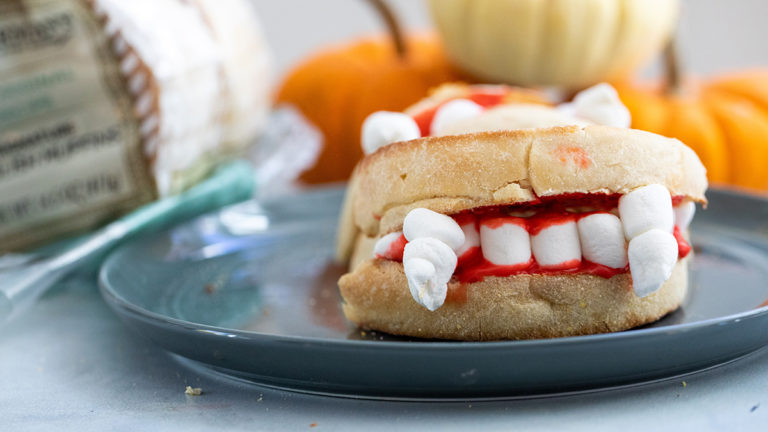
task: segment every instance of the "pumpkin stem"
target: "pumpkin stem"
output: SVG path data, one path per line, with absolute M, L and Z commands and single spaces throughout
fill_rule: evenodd
M 669 41 L 664 50 L 664 55 L 665 81 L 665 94 L 678 94 L 682 92 L 682 79 L 681 64 L 677 47 L 676 38 L 672 37 Z
M 398 57 L 403 58 L 406 56 L 406 48 L 402 30 L 399 23 L 394 14 L 391 7 L 383 0 L 367 0 L 376 10 L 381 18 L 385 23 L 392 39 Z

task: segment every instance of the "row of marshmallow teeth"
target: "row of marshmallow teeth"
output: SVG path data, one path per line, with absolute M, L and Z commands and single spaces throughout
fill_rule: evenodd
M 481 222 L 479 233 L 473 221 L 459 225 L 453 218 L 422 208 L 413 209 L 404 220 L 403 231 L 387 234 L 378 240 L 374 249 L 374 256 L 386 256 L 391 246 L 402 234 L 407 240 L 403 254 L 403 263 L 411 294 L 418 303 L 432 311 L 443 305 L 447 292 L 447 285 L 456 267 L 458 257 L 475 247 L 481 247 L 484 258 L 493 264 L 503 266 L 528 265 L 533 255 L 541 268 L 562 269 L 577 267 L 583 259 L 612 268 L 624 268 L 629 264 L 636 296 L 644 297 L 658 290 L 670 277 L 678 258 L 678 244 L 672 233 L 675 225 L 682 231 L 687 230 L 696 208 L 691 201 L 673 208 L 670 194 L 663 185 L 648 185 L 621 196 L 618 207 L 619 217 L 609 213 L 596 213 L 578 219 L 551 225 L 530 236 L 523 219 L 514 217 L 498 219 L 489 224 Z
M 579 93 L 575 96 L 573 102 L 561 104 L 556 109 L 576 119 L 581 119 L 592 123 L 618 127 L 629 127 L 630 121 L 629 111 L 621 102 L 615 89 L 607 84 L 603 83 L 594 86 Z M 371 154 L 379 148 L 398 141 L 406 141 L 421 138 L 421 133 L 416 121 L 410 116 L 400 112 L 379 111 L 373 113 L 367 117 L 362 126 L 361 141 L 365 154 Z M 431 123 L 430 130 L 432 135 L 442 135 L 449 126 L 462 120 L 478 116 L 485 111 L 484 107 L 468 99 L 459 98 L 445 103 L 436 111 Z

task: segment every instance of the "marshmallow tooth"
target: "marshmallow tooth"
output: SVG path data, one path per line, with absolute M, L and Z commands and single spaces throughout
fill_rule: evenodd
M 480 115 L 484 110 L 481 106 L 467 99 L 457 99 L 448 102 L 441 106 L 436 112 L 433 118 L 430 128 L 431 135 L 441 135 L 443 130 L 455 122 Z
M 581 218 L 577 223 L 583 257 L 588 261 L 612 268 L 624 268 L 628 262 L 625 238 L 621 221 L 618 217 L 610 213 L 597 213 Z
M 379 111 L 371 114 L 366 118 L 362 126 L 361 139 L 362 146 L 365 154 L 370 154 L 374 152 L 379 148 L 390 144 L 394 142 L 411 140 L 421 137 L 420 129 L 414 119 L 403 113 L 383 111 Z
M 460 225 L 460 226 L 464 234 L 465 240 L 463 244 L 458 248 L 456 250 L 456 255 L 460 257 L 467 252 L 473 248 L 480 246 L 480 235 L 476 225 L 475 221 L 464 223 Z
M 455 250 L 461 247 L 465 242 L 465 235 L 463 230 L 453 218 L 424 208 L 416 208 L 408 213 L 404 219 L 403 228 L 403 233 L 408 241 L 426 237 L 437 239 L 448 245 L 450 248 Z
M 515 217 L 501 217 L 499 218 L 491 218 L 481 221 L 480 228 L 480 245 L 484 258 L 493 264 L 507 266 L 523 265 L 529 263 L 531 258 L 531 244 L 530 237 L 526 229 L 526 219 Z
M 534 256 L 540 267 L 547 269 L 564 269 L 578 267 L 581 261 L 581 249 L 578 231 L 575 221 L 571 217 L 571 220 L 561 223 L 551 225 L 541 230 L 536 234 L 531 236 L 531 248 Z
M 658 184 L 653 184 L 633 190 L 620 198 L 618 206 L 619 214 L 624 230 L 627 239 L 631 239 L 640 234 L 652 229 L 659 229 L 665 232 L 671 233 L 674 226 L 674 216 L 672 208 L 671 196 L 666 187 Z
M 653 229 L 636 236 L 629 242 L 628 253 L 628 258 L 634 291 L 638 297 L 644 297 L 658 290 L 670 277 L 678 258 L 678 243 L 672 234 L 658 229 Z
M 601 83 L 580 92 L 575 96 L 573 102 L 560 105 L 558 109 L 563 112 L 575 117 L 584 119 L 597 124 L 616 127 L 629 128 L 631 123 L 631 116 L 629 111 L 621 101 L 616 90 L 610 85 L 606 83 Z
M 687 202 L 674 207 L 674 215 L 675 225 L 679 227 L 681 231 L 685 231 L 689 226 L 691 222 L 695 212 L 695 202 Z
M 398 231 L 387 234 L 379 239 L 375 244 L 373 254 L 375 258 L 381 258 L 392 259 L 395 257 L 391 248 L 392 244 L 398 240 L 403 233 Z
M 444 303 L 447 293 L 447 284 L 450 280 L 456 267 L 457 257 L 453 250 L 443 242 L 434 238 L 421 237 L 407 243 L 404 250 L 403 263 L 405 274 L 408 281 L 410 291 L 415 301 L 431 311 L 437 310 Z

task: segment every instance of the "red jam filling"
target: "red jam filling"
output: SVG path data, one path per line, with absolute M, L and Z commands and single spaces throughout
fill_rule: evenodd
M 405 245 L 408 243 L 405 237 L 402 233 L 396 240 L 391 243 L 383 255 L 377 254 L 376 258 L 379 259 L 393 259 L 391 260 L 402 262 L 403 258 L 404 251 Z
M 533 236 L 538 234 L 545 229 L 552 226 L 561 225 L 577 221 L 580 215 L 564 212 L 554 212 L 550 213 L 544 213 L 533 216 L 527 220 L 527 226 L 529 234 Z
M 480 218 L 493 217 L 506 217 L 527 212 L 534 212 L 537 216 L 544 213 L 562 213 L 581 208 L 590 208 L 591 212 L 575 214 L 576 216 L 589 214 L 602 211 L 608 211 L 617 208 L 621 194 L 581 193 L 568 193 L 559 195 L 535 197 L 532 201 L 505 206 L 496 206 L 478 207 L 458 214 L 468 213 L 473 214 Z
M 429 136 L 431 129 L 431 124 L 437 110 L 441 105 L 433 107 L 416 114 L 412 116 L 414 120 L 418 126 L 422 137 Z
M 438 109 L 446 103 L 452 100 L 461 98 L 470 100 L 485 108 L 491 107 L 501 104 L 510 91 L 503 88 L 495 91 L 479 89 L 472 91 L 469 95 L 448 99 L 433 107 L 413 115 L 413 118 L 419 127 L 422 137 L 431 135 L 431 124 Z
M 548 227 L 574 221 L 591 214 L 609 211 L 617 207 L 620 194 L 593 194 L 571 193 L 547 197 L 539 197 L 533 201 L 513 205 L 482 207 L 464 211 L 452 216 L 460 226 L 474 222 L 478 228 L 480 224 L 494 228 L 513 221 L 527 229 L 531 235 L 535 235 Z M 476 246 L 468 250 L 458 257 L 458 261 L 454 276 L 457 280 L 463 283 L 477 282 L 488 276 L 503 277 L 524 274 L 560 275 L 589 274 L 605 278 L 609 278 L 629 271 L 628 266 L 616 269 L 582 259 L 570 261 L 553 266 L 543 267 L 536 262 L 534 257 L 527 263 L 512 266 L 496 265 L 486 260 L 483 255 L 480 247 Z M 391 244 L 386 255 L 397 261 L 402 261 L 403 252 L 407 239 L 402 235 Z M 673 233 L 678 243 L 679 257 L 684 258 L 690 253 L 691 247 L 676 225 Z M 466 292 L 457 294 L 449 291 L 449 297 L 466 297 Z M 673 197 L 672 201 L 676 206 L 682 202 L 683 197 Z M 519 217 L 515 216 L 526 212 L 536 212 L 531 217 Z M 573 213 L 567 210 L 588 208 L 591 210 Z
M 682 258 L 686 257 L 690 252 L 692 248 L 682 234 L 678 226 L 675 226 L 674 229 L 673 234 L 676 240 L 678 245 L 679 257 Z
M 481 259 L 475 262 L 467 263 L 462 267 L 457 266 L 454 276 L 460 282 L 465 283 L 478 282 L 489 276 L 505 277 L 514 275 L 529 274 L 558 275 L 589 274 L 605 278 L 610 278 L 621 273 L 625 273 L 629 271 L 628 266 L 620 269 L 616 269 L 584 260 L 565 263 L 561 266 L 544 268 L 538 265 L 533 258 L 527 264 L 512 266 L 501 266 L 490 263 L 481 256 Z M 571 268 L 560 268 L 569 266 Z

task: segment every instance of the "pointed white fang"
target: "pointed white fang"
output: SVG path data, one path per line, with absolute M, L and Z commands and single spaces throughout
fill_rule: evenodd
M 658 229 L 652 229 L 635 237 L 629 242 L 628 253 L 628 259 L 635 293 L 639 297 L 644 297 L 656 291 L 670 278 L 678 257 L 678 243 L 672 234 Z
M 404 250 L 403 261 L 404 270 L 414 300 L 431 311 L 437 310 L 444 302 L 447 292 L 447 284 L 450 280 L 456 267 L 457 257 L 453 250 L 447 245 L 438 239 L 428 238 L 418 238 L 407 243 Z
M 631 239 L 640 234 L 652 229 L 659 229 L 665 232 L 671 233 L 674 225 L 674 218 L 670 194 L 666 187 L 658 184 L 652 184 L 634 190 L 622 196 L 619 201 L 618 210 L 623 225 L 626 238 Z

